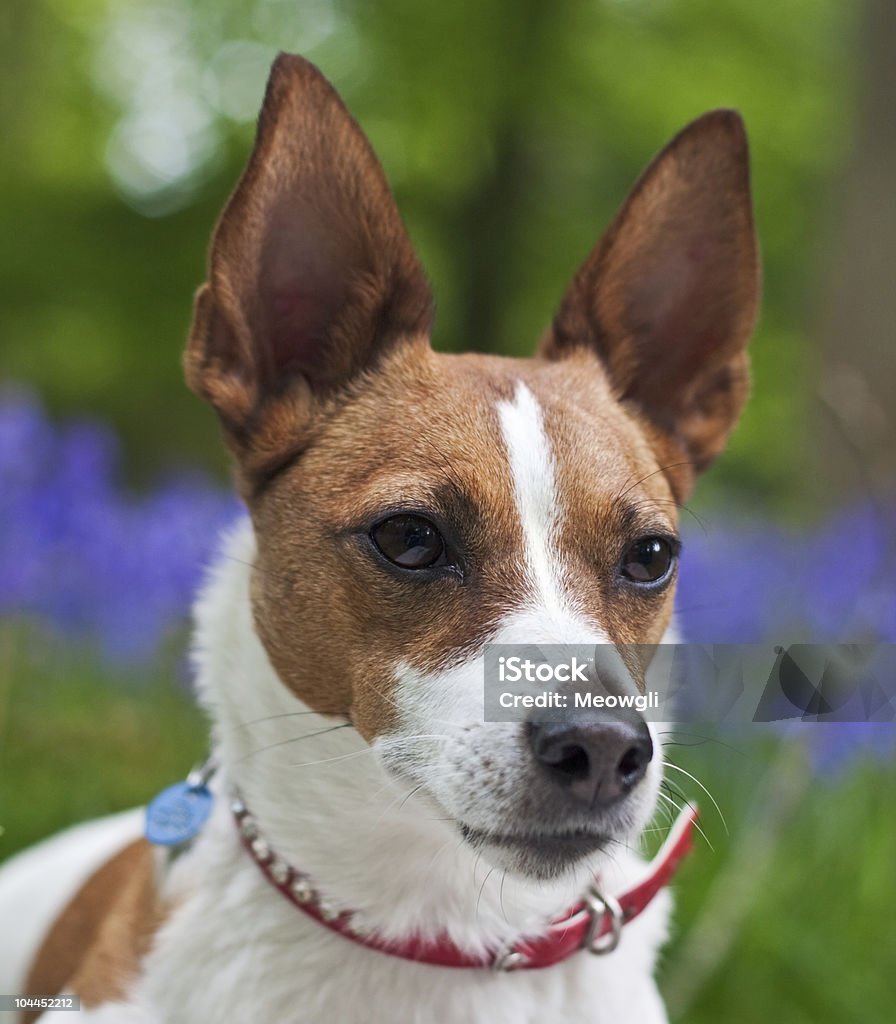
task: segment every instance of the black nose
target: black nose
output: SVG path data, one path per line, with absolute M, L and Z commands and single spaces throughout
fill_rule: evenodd
M 529 740 L 534 757 L 557 785 L 567 790 L 576 801 L 589 806 L 606 805 L 626 794 L 642 779 L 653 756 L 653 745 L 646 723 L 642 720 L 633 721 L 612 719 L 595 722 L 534 722 L 529 724 Z

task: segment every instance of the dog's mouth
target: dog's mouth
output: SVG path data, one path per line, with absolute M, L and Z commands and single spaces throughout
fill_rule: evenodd
M 549 832 L 498 832 L 485 829 L 479 829 L 460 823 L 459 828 L 465 840 L 475 848 L 492 847 L 508 862 L 508 866 L 526 874 L 541 878 L 554 877 L 575 866 L 585 858 L 605 849 L 612 841 L 606 834 L 586 828 L 578 828 Z

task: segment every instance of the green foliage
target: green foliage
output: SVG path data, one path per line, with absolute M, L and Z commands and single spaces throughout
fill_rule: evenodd
M 892 827 L 892 794 L 896 778 L 893 767 L 864 765 L 833 787 L 816 785 L 777 838 L 773 860 L 762 875 L 744 927 L 739 931 L 721 967 L 701 992 L 692 1012 L 685 1018 L 689 1024 L 716 1024 L 720 1019 L 750 1021 L 779 1020 L 794 1024 L 816 1024 L 857 1020 L 882 1023 L 892 1018 L 892 979 L 883 965 L 895 962 L 896 938 L 887 923 L 896 909 L 896 899 L 890 879 L 896 851 L 896 835 Z M 680 892 L 683 905 L 703 891 L 716 857 L 702 853 L 699 873 L 704 877 L 688 879 Z M 730 848 L 756 824 L 748 818 L 741 821 Z
M 70 651 L 65 660 L 57 646 L 24 635 L 7 623 L 0 636 L 0 860 L 67 825 L 143 803 L 167 784 L 180 778 L 206 753 L 207 727 L 184 690 L 160 669 L 158 676 L 125 682 L 86 657 Z
M 277 49 L 300 50 L 317 62 L 344 94 L 381 155 L 439 296 L 438 345 L 528 353 L 574 268 L 590 248 L 645 161 L 679 127 L 711 106 L 732 105 L 742 109 L 751 132 L 757 214 L 765 256 L 766 295 L 762 324 L 754 345 L 756 396 L 731 452 L 715 475 L 715 488 L 736 487 L 784 503 L 792 500 L 812 416 L 812 303 L 827 202 L 850 141 L 854 20 L 859 6 L 840 0 L 729 0 L 607 0 L 591 3 L 485 0 L 426 6 L 403 0 L 288 3 L 277 0 L 148 0 L 128 3 L 18 0 L 6 9 L 9 31 L 2 33 L 2 116 L 10 159 L 2 172 L 8 237 L 0 252 L 0 306 L 3 318 L 0 374 L 31 381 L 59 411 L 85 410 L 107 416 L 123 432 L 135 477 L 174 454 L 224 468 L 211 415 L 187 394 L 180 380 L 179 355 L 213 220 L 247 153 L 267 62 Z
M 825 775 L 813 768 L 796 742 L 747 737 L 705 741 L 683 736 L 682 741 L 699 745 L 667 747 L 666 756 L 707 784 L 727 818 L 728 833 L 705 793 L 692 784 L 681 787 L 700 804 L 707 841 L 700 843 L 676 886 L 677 936 L 662 965 L 661 980 L 674 1018 L 693 1023 L 776 1020 L 797 1024 L 821 1024 L 859 1019 L 883 1023 L 892 1017 L 892 982 L 881 966 L 896 957 L 896 937 L 886 923 L 896 908 L 896 894 L 889 880 L 896 851 L 891 809 L 896 765 L 857 758 L 846 775 Z M 701 966 L 712 961 L 715 969 L 703 977 Z M 743 916 L 731 912 L 732 904 L 742 904 Z M 670 770 L 667 777 L 679 785 L 679 773 Z M 700 972 L 701 983 L 692 985 L 694 969 Z

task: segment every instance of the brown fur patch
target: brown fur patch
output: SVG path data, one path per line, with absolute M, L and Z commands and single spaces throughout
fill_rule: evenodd
M 145 839 L 138 839 L 128 845 L 94 872 L 66 906 L 39 948 L 26 982 L 26 994 L 47 995 L 64 991 L 79 995 L 85 1008 L 125 997 L 128 984 L 137 975 L 140 960 L 149 948 L 152 938 L 164 918 L 155 896 L 153 849 Z M 40 1013 L 31 1010 L 23 1016 L 24 1024 L 37 1020 Z

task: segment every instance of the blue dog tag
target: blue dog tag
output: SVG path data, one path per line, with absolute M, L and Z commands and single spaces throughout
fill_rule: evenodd
M 168 787 L 156 796 L 146 808 L 145 838 L 155 845 L 174 846 L 187 842 L 195 837 L 209 816 L 213 802 L 213 795 L 204 783 L 192 784 L 188 779 Z

